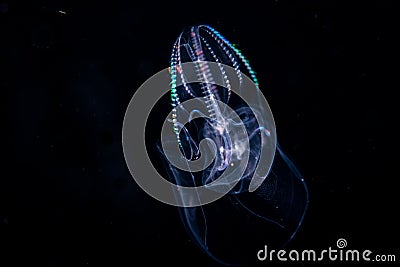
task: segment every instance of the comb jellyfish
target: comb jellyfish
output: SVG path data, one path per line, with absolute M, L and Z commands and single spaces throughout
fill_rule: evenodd
M 232 86 L 238 86 L 239 93 L 247 90 L 245 80 L 250 80 L 258 89 L 259 85 L 254 71 L 240 50 L 209 25 L 200 25 L 183 30 L 173 46 L 170 64 L 171 117 L 169 121 L 175 133 L 174 142 L 178 142 L 180 152 L 187 161 L 197 161 L 204 153 L 200 144 L 203 139 L 211 141 L 207 147 L 215 156 L 206 160 L 202 169 L 190 169 L 183 170 L 170 163 L 165 146 L 157 145 L 170 181 L 178 185 L 193 187 L 207 185 L 214 182 L 230 168 L 238 168 L 239 177 L 224 182 L 221 186 L 229 186 L 229 193 L 216 201 L 203 205 L 188 207 L 178 207 L 181 220 L 188 234 L 203 252 L 219 263 L 234 264 L 242 264 L 255 261 L 257 251 L 265 245 L 278 249 L 286 245 L 297 233 L 302 222 L 308 205 L 308 191 L 304 180 L 295 165 L 284 153 L 276 140 L 275 125 L 272 116 L 263 116 L 267 113 L 261 104 L 251 106 L 232 90 Z M 191 99 L 200 99 L 203 103 L 203 109 L 188 108 L 182 104 Z M 192 63 L 192 69 L 185 66 L 188 62 Z M 196 82 L 192 82 L 191 75 L 196 76 Z M 267 154 L 269 163 L 261 156 Z M 262 97 L 256 93 L 251 96 L 255 98 Z M 177 198 L 184 197 L 177 194 Z

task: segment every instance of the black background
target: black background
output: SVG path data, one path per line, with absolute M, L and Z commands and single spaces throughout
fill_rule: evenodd
M 394 56 L 395 15 L 392 2 L 316 1 L 267 1 L 261 6 L 251 2 L 221 4 L 201 2 L 139 5 L 133 1 L 36 1 L 26 4 L 0 0 L 0 68 L 2 173 L 0 177 L 0 245 L 0 266 L 17 265 L 23 262 L 38 263 L 42 266 L 135 266 L 145 259 L 148 263 L 207 265 L 214 265 L 188 238 L 179 220 L 177 210 L 152 199 L 137 186 L 128 172 L 122 152 L 121 131 L 124 112 L 136 89 L 153 74 L 167 67 L 173 42 L 184 26 L 209 24 L 239 46 L 257 72 L 261 87 L 274 113 L 280 144 L 302 171 L 310 191 L 310 205 L 303 226 L 289 247 L 300 249 L 323 249 L 334 245 L 338 238 L 346 238 L 350 248 L 370 249 L 376 253 L 398 254 L 398 198 L 396 185 L 398 178 L 397 118 L 396 79 Z

